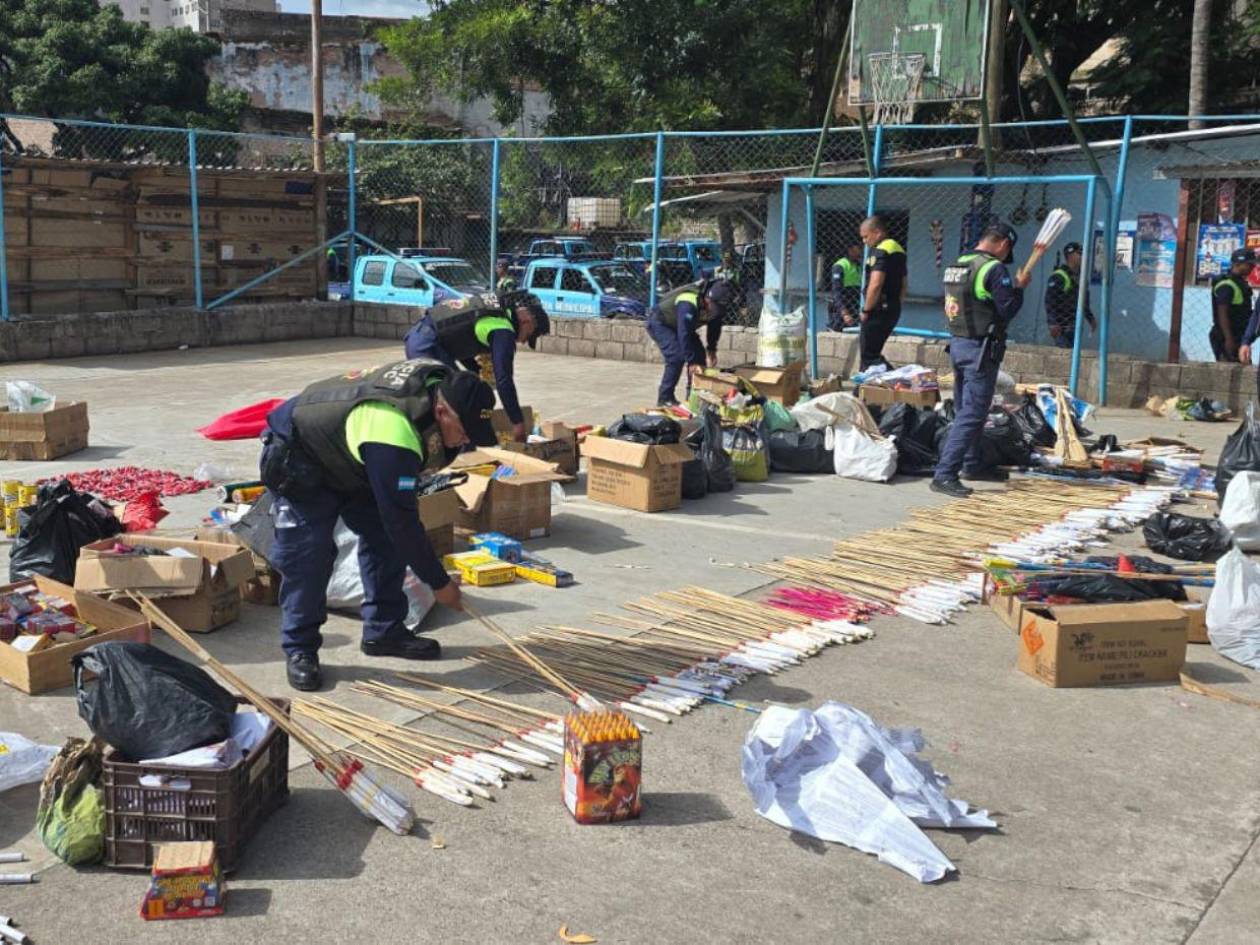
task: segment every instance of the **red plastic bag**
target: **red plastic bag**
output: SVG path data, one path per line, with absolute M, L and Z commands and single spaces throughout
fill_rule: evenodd
M 135 532 L 152 530 L 170 513 L 162 505 L 157 491 L 148 491 L 126 502 L 121 521 L 126 532 Z
M 208 439 L 219 441 L 256 438 L 263 432 L 267 415 L 278 406 L 283 403 L 285 399 L 269 399 L 225 414 L 196 431 Z

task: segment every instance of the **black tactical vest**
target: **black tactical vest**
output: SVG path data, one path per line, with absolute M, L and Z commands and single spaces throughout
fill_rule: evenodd
M 988 269 L 999 262 L 995 256 L 978 251 L 962 255 L 956 263 L 944 270 L 945 313 L 951 334 L 956 337 L 981 338 L 989 335 L 997 320 L 997 312 L 990 293 L 984 289 L 983 282 Z
M 711 320 L 711 316 L 706 312 L 700 301 L 700 294 L 704 284 L 700 282 L 694 282 L 674 289 L 658 300 L 657 307 L 660 322 L 669 327 L 677 329 L 677 307 L 680 302 L 689 302 L 694 306 L 696 313 L 692 321 L 693 326 L 705 324 Z
M 453 360 L 458 362 L 468 360 L 486 352 L 489 348 L 479 342 L 475 333 L 475 325 L 482 317 L 499 316 L 506 317 L 515 324 L 514 314 L 502 308 L 495 295 L 487 293 L 466 298 L 446 301 L 429 309 L 427 313 L 433 324 L 437 341 Z
M 1212 281 L 1211 288 L 1214 296 L 1217 289 L 1222 285 L 1228 285 L 1232 293 L 1229 309 L 1229 317 L 1232 329 L 1237 339 L 1244 331 L 1252 313 L 1252 289 L 1245 279 L 1230 274 Z
M 361 403 L 380 402 L 400 409 L 416 428 L 424 451 L 425 469 L 440 467 L 445 459 L 445 452 L 433 412 L 431 387 L 450 376 L 451 370 L 439 362 L 427 359 L 413 359 L 321 381 L 307 387 L 297 398 L 293 411 L 293 424 L 301 448 L 323 468 L 326 487 L 339 492 L 353 492 L 369 486 L 363 465 L 354 458 L 347 445 L 345 426 L 350 412 Z

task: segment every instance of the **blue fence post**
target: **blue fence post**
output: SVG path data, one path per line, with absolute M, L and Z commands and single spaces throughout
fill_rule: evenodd
M 1107 361 L 1109 354 L 1109 334 L 1116 267 L 1116 245 L 1122 215 L 1133 126 L 1133 117 L 1126 115 L 1114 186 L 1111 193 L 1110 214 L 1107 227 L 1108 241 L 1108 258 L 1103 268 L 1104 283 L 1102 293 L 1099 332 L 1099 352 L 1100 364 L 1099 387 L 1099 405 L 1106 404 L 1107 382 Z
M 778 311 L 783 314 L 786 310 L 786 306 L 788 275 L 788 233 L 790 217 L 791 186 L 786 178 L 782 185 L 779 258 L 778 257 L 779 274 L 777 300 Z
M 650 261 L 649 292 L 648 306 L 649 310 L 655 306 L 657 301 L 658 261 L 658 250 L 661 216 L 661 205 L 663 186 L 663 175 L 665 155 L 665 134 L 658 131 L 656 138 L 654 165 L 653 205 L 651 226 L 652 240 Z
M 806 218 L 805 253 L 808 267 L 807 322 L 809 337 L 809 359 L 810 377 L 815 378 L 820 376 L 818 358 L 817 320 L 816 315 L 817 291 L 815 272 L 815 223 L 813 187 L 806 185 L 804 190 L 805 214 Z
M 883 147 L 884 125 L 880 124 L 876 126 L 872 150 L 871 169 L 872 179 L 869 185 L 866 215 L 868 217 L 875 215 L 877 202 L 877 185 L 874 179 L 879 176 Z M 866 265 L 869 254 L 869 248 L 863 246 L 863 256 L 861 298 L 861 308 L 865 308 L 868 269 Z
M 194 274 L 194 297 L 195 307 L 200 311 L 204 306 L 200 231 L 197 150 L 196 133 L 195 129 L 188 129 L 188 153 L 190 196 L 190 206 L 192 221 L 192 251 Z
M 355 277 L 356 259 L 357 217 L 356 194 L 357 190 L 356 173 L 356 138 L 354 133 L 344 133 L 338 136 L 347 144 L 347 175 L 348 179 L 347 214 L 347 230 L 349 234 L 347 250 L 347 269 L 349 276 L 349 293 L 351 302 L 356 301 L 356 281 Z
M 1094 248 L 1094 214 L 1097 178 L 1088 180 L 1084 215 L 1083 256 L 1075 322 L 1075 331 L 1069 383 L 1069 389 L 1073 396 L 1077 396 L 1085 311 L 1087 303 L 1090 275 L 1092 271 Z
M 492 288 L 497 288 L 496 272 L 498 249 L 498 209 L 500 178 L 500 140 L 497 136 L 492 143 L 490 207 L 489 262 L 489 280 Z
M 3 158 L 2 148 L 0 148 L 0 320 L 7 322 L 10 318 L 8 287 L 7 258 L 5 236 Z

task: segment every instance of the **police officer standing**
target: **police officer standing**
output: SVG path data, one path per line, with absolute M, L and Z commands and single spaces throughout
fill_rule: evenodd
M 846 255 L 838 259 L 833 265 L 830 272 L 831 292 L 831 304 L 829 312 L 829 326 L 831 330 L 838 331 L 857 322 L 861 304 L 862 260 L 862 243 L 853 243 L 846 249 Z
M 931 485 L 931 490 L 962 499 L 973 492 L 959 480 L 959 472 L 971 479 L 1003 482 L 1007 477 L 1003 471 L 982 468 L 979 448 L 984 426 L 994 395 L 999 369 L 1004 355 L 1007 327 L 1022 306 L 1023 291 L 1029 280 L 1027 275 L 1013 277 L 1007 269 L 1018 234 L 1002 222 L 988 225 L 974 251 L 964 255 L 944 272 L 945 312 L 951 333 L 950 356 L 954 372 L 955 416 L 940 454 Z
M 550 332 L 549 318 L 538 299 L 528 292 L 513 292 L 498 296 L 487 294 L 449 300 L 429 309 L 404 337 L 405 353 L 408 358 L 429 358 L 454 368 L 459 364 L 472 371 L 479 370 L 477 357 L 488 355 L 492 364 L 495 382 L 503 408 L 513 426 L 513 437 L 518 442 L 524 442 L 528 435 L 514 380 L 514 360 L 516 345 L 520 343 L 536 348 L 538 338 Z
M 873 365 L 887 362 L 883 355 L 883 346 L 899 321 L 906 289 L 907 273 L 905 248 L 889 235 L 885 221 L 876 214 L 864 220 L 860 227 L 860 235 L 868 250 L 866 291 L 860 318 L 860 368 L 864 370 Z
M 490 421 L 494 394 L 476 375 L 418 358 L 318 382 L 276 408 L 268 417 L 259 475 L 273 495 L 274 542 L 270 561 L 281 574 L 280 595 L 282 645 L 287 657 L 287 679 L 294 688 L 307 691 L 320 688 L 320 628 L 326 619 L 326 592 L 337 552 L 333 535 L 338 517 L 359 537 L 358 559 L 364 587 L 362 653 L 369 655 L 433 660 L 441 654 L 438 642 L 414 635 L 404 626 L 409 604 L 403 589 L 406 567 L 433 590 L 437 601 L 458 611 L 461 597 L 430 545 L 417 511 L 416 488 L 421 472 L 442 466 L 470 442 L 489 446 L 496 441 Z
M 1057 348 L 1073 348 L 1075 339 L 1076 313 L 1080 285 L 1079 281 L 1082 262 L 1082 248 L 1080 242 L 1069 242 L 1063 249 L 1063 262 L 1052 271 L 1046 288 L 1045 301 L 1047 320 L 1050 335 Z M 1092 331 L 1096 329 L 1096 321 L 1090 307 L 1087 289 L 1084 315 Z
M 735 294 L 727 281 L 690 283 L 666 294 L 650 312 L 646 324 L 647 330 L 663 355 L 665 363 L 658 391 L 657 406 L 677 406 L 676 387 L 685 367 L 695 374 L 705 365 L 706 353 L 696 332 L 701 325 L 720 324 Z M 712 357 L 716 360 L 717 333 L 707 334 L 713 348 Z
M 496 279 L 495 290 L 497 294 L 502 294 L 516 291 L 518 287 L 516 279 L 511 275 L 508 263 L 506 260 L 501 259 L 496 262 Z
M 1213 311 L 1213 326 L 1209 333 L 1209 340 L 1217 362 L 1233 362 L 1238 358 L 1241 341 L 1252 314 L 1252 289 L 1247 279 L 1255 264 L 1254 250 L 1243 248 L 1233 252 L 1230 259 L 1231 265 L 1229 273 L 1215 280 L 1212 285 Z
M 1253 347 L 1260 334 L 1260 299 L 1257 299 L 1256 305 L 1242 335 L 1239 350 L 1239 362 L 1245 365 L 1251 365 Z M 1257 386 L 1258 396 L 1260 396 L 1260 371 L 1257 375 Z

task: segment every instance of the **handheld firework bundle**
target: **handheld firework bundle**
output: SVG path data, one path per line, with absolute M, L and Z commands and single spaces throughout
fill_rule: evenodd
M 1034 245 L 1028 259 L 1020 270 L 1020 278 L 1027 278 L 1033 268 L 1038 264 L 1049 248 L 1060 236 L 1072 218 L 1071 214 L 1063 208 L 1055 208 L 1049 212 L 1034 241 Z

